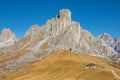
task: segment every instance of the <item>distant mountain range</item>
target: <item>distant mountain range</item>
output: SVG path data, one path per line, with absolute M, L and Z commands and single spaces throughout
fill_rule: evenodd
M 95 38 L 89 31 L 82 29 L 82 28 L 79 23 L 72 20 L 71 17 L 71 12 L 67 9 L 63 9 L 59 11 L 58 15 L 50 20 L 47 21 L 45 25 L 41 26 L 41 27 L 37 25 L 33 25 L 26 33 L 24 37 L 20 40 L 19 40 L 16 38 L 14 33 L 13 33 L 8 29 L 3 29 L 2 33 L 0 37 L 0 76 L 5 76 L 12 72 L 18 72 L 19 70 L 20 69 L 30 64 L 43 59 L 47 56 L 56 51 L 61 50 L 68 50 L 83 54 L 87 54 L 88 55 L 97 57 L 109 61 L 118 65 L 120 65 L 120 56 L 119 58 L 120 50 L 120 38 L 115 39 L 111 37 L 107 34 L 100 35 L 99 37 Z

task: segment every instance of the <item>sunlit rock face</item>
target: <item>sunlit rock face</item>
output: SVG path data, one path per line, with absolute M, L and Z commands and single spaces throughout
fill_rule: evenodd
M 115 49 L 116 52 L 120 53 L 120 38 L 115 38 L 114 40 L 116 44 Z
M 10 31 L 10 29 L 3 29 L 1 34 L 0 37 L 0 48 L 12 45 L 14 44 L 14 42 L 18 41 L 18 40 L 13 32 Z
M 105 33 L 99 36 L 99 38 L 103 40 L 104 40 L 105 43 L 115 51 L 118 53 L 120 53 L 120 38 L 112 38 L 109 34 Z
M 111 50 L 111 47 L 106 46 L 106 45 L 105 41 L 98 38 L 95 38 L 89 31 L 82 29 L 79 23 L 72 20 L 71 17 L 71 12 L 67 9 L 61 9 L 56 17 L 57 18 L 52 18 L 52 19 L 47 21 L 46 24 L 40 27 L 37 25 L 33 25 L 26 33 L 24 37 L 20 40 L 14 43 L 14 45 L 8 46 L 5 47 L 0 50 L 0 56 L 11 56 L 8 60 L 2 61 L 0 64 L 0 75 L 7 75 L 8 73 L 17 71 L 21 68 L 27 65 L 32 62 L 37 61 L 42 59 L 51 53 L 58 50 L 70 50 L 75 51 L 79 53 L 87 54 L 89 55 L 98 57 L 103 58 L 108 60 L 112 60 L 109 58 L 115 54 L 113 50 Z M 15 57 L 13 58 L 11 58 L 11 57 Z M 10 69 L 9 70 L 9 71 L 6 70 Z M 6 35 L 5 33 L 4 35 Z
M 111 56 L 112 62 L 117 63 L 115 64 L 120 64 L 120 38 L 112 38 L 109 34 L 105 33 L 103 34 L 98 37 L 100 41 L 101 40 L 104 41 L 105 45 L 110 48 L 111 51 L 112 49 L 113 53 L 116 53 Z

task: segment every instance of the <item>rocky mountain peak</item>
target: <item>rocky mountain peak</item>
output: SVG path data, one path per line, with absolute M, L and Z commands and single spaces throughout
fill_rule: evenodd
M 113 49 L 112 51 L 112 48 L 108 46 L 104 46 L 105 42 L 101 39 L 99 38 L 95 38 L 89 31 L 82 29 L 79 23 L 72 20 L 71 19 L 71 12 L 67 9 L 63 9 L 59 11 L 58 16 L 47 21 L 46 24 L 41 27 L 40 27 L 37 25 L 33 25 L 27 32 L 24 37 L 13 45 L 8 47 L 5 47 L 1 50 L 0 51 L 0 55 L 6 56 L 18 54 L 23 54 L 18 56 L 20 57 L 10 61 L 9 60 L 2 63 L 1 67 L 0 65 L 0 75 L 2 74 L 1 72 L 4 71 L 7 75 L 8 71 L 7 69 L 5 72 L 5 68 L 6 70 L 7 68 L 12 71 L 16 71 L 18 69 L 23 67 L 32 62 L 40 60 L 54 52 L 60 50 L 67 50 L 74 51 L 80 53 L 88 54 L 89 55 L 98 57 L 103 58 L 110 61 L 111 60 L 112 62 L 111 56 L 115 53 Z M 4 43 L 4 47 L 5 46 L 12 42 L 13 44 L 14 38 L 13 40 L 14 34 L 13 37 L 6 40 L 7 41 L 0 43 L 3 46 Z M 107 43 L 105 44 L 110 45 L 109 42 L 113 42 L 112 38 L 105 34 L 103 34 L 105 38 Z M 10 31 L 4 30 L 2 35 L 6 35 Z M 116 48 L 114 49 L 118 50 L 118 52 L 120 51 Z M 16 62 L 15 65 L 12 63 Z M 14 70 L 12 69 L 16 68 L 16 70 Z M 9 67 L 7 66 L 12 65 Z M 12 34 L 11 31 L 10 34 Z M 114 46 L 114 44 L 111 45 Z M 110 41 L 109 39 L 110 37 Z M 5 38 L 4 36 L 2 38 L 4 37 Z
M 109 44 L 114 42 L 114 40 L 109 34 L 105 33 L 104 33 L 98 37 L 103 40 L 104 40 L 107 44 L 111 46 L 111 44 Z M 112 44 L 112 46 L 113 46 L 113 45 Z
M 103 34 L 98 37 L 100 37 L 104 39 L 112 39 L 112 37 L 107 33 L 103 33 Z
M 67 19 L 71 21 L 71 11 L 67 9 L 63 9 L 61 10 L 60 10 L 58 15 L 57 16 L 58 19 Z
M 8 28 L 4 28 L 2 31 L 2 32 L 0 37 L 6 39 L 6 40 L 11 37 L 13 37 L 16 41 L 17 39 L 14 33 Z
M 8 37 L 13 33 L 9 30 L 11 29 L 4 28 L 2 31 L 1 36 Z
M 6 28 L 5 27 L 2 31 L 1 35 L 0 36 L 0 47 L 2 47 L 6 46 L 11 45 L 16 41 L 18 41 L 18 40 L 15 35 L 10 29 Z
M 111 49 L 117 51 L 115 52 L 120 53 L 120 38 L 112 38 L 109 34 L 105 33 L 99 36 L 99 38 L 103 40 L 110 48 L 111 46 Z

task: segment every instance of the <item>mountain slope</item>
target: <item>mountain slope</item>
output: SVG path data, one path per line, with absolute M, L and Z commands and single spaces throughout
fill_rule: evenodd
M 99 38 L 105 41 L 105 43 L 118 53 L 120 53 L 120 38 L 112 38 L 109 34 L 105 33 L 99 36 Z
M 109 47 L 104 45 L 105 43 L 104 41 L 94 37 L 91 33 L 83 29 L 82 28 L 79 23 L 72 20 L 71 17 L 71 12 L 67 9 L 63 9 L 59 11 L 58 15 L 50 20 L 47 21 L 46 24 L 41 27 L 40 27 L 37 25 L 33 25 L 26 33 L 24 37 L 20 40 L 14 43 L 14 45 L 4 47 L 0 49 L 0 59 L 1 57 L 0 66 L 0 76 L 6 76 L 14 72 L 16 72 L 28 65 L 35 62 L 45 58 L 47 56 L 56 51 L 61 50 L 68 50 L 75 51 L 79 53 L 83 53 L 89 55 L 105 59 L 112 62 L 114 60 L 110 58 L 116 53 Z M 118 64 L 120 63 L 119 61 Z M 114 61 L 116 61 L 115 59 Z
M 3 78 L 3 79 L 1 78 L 0 80 L 120 80 L 120 69 L 112 66 L 108 63 L 100 59 L 83 54 L 81 54 L 74 52 L 65 50 L 62 50 L 55 52 L 49 56 L 42 60 L 34 63 L 22 69 L 17 73 L 12 74 L 7 77 Z M 87 69 L 84 66 L 87 64 L 91 64 L 89 63 L 94 63 L 96 67 L 97 68 Z

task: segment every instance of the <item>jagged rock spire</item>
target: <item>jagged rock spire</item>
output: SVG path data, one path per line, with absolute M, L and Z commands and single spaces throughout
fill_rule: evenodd
M 58 15 L 57 18 L 60 19 L 64 19 L 65 18 L 71 21 L 71 11 L 67 9 L 64 9 L 60 10 Z

